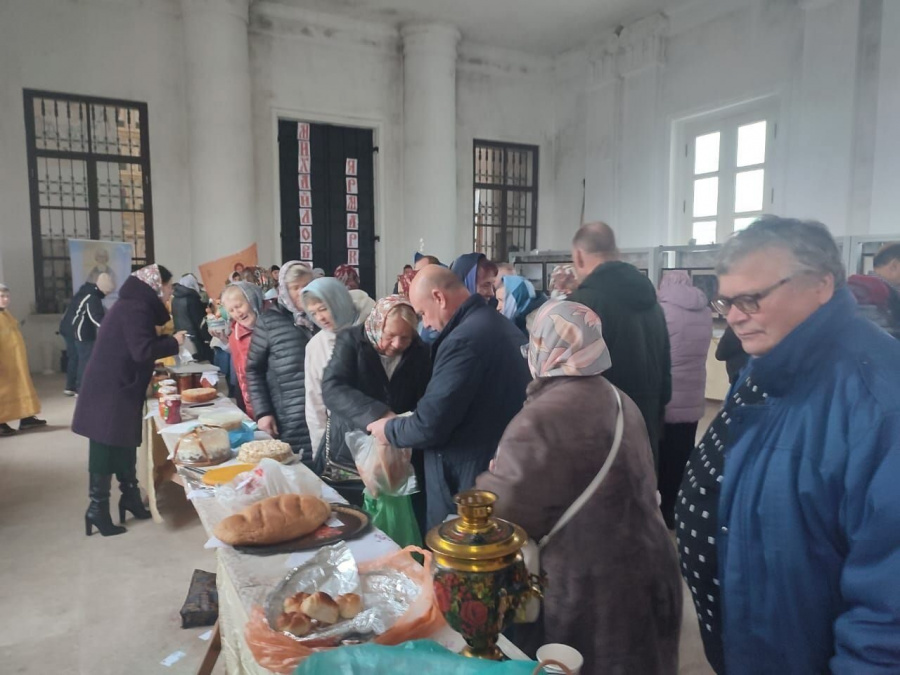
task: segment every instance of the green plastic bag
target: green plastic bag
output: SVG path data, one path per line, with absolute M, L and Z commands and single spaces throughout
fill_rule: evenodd
M 316 653 L 305 659 L 295 671 L 295 675 L 399 675 L 409 673 L 417 675 L 531 675 L 537 664 L 531 661 L 513 661 L 497 662 L 460 656 L 429 640 L 418 640 L 395 646 L 385 646 L 371 643 L 357 646 L 349 646 Z
M 383 531 L 402 548 L 411 545 L 421 547 L 422 541 L 412 506 L 410 496 L 392 496 L 382 495 L 377 498 L 372 497 L 365 490 L 363 508 L 372 518 L 373 525 Z

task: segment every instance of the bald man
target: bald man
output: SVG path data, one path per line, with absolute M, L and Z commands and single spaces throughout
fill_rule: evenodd
M 511 322 L 489 307 L 482 296 L 472 294 L 451 270 L 431 264 L 418 272 L 410 287 L 410 300 L 426 326 L 440 332 L 432 348 L 433 374 L 426 391 L 412 416 L 377 420 L 367 428 L 372 434 L 396 447 L 414 448 L 425 452 L 428 528 L 438 525 L 448 514 L 455 513 L 454 495 L 473 486 L 476 477 L 487 469 L 506 426 L 522 407 L 531 375 L 520 349 L 526 338 Z
M 654 284 L 633 265 L 620 261 L 614 232 L 606 223 L 596 222 L 583 225 L 574 236 L 572 247 L 573 263 L 580 285 L 567 299 L 590 307 L 601 319 L 604 336 L 613 366 L 603 376 L 628 395 L 638 406 L 644 417 L 654 456 L 658 460 L 658 445 L 665 406 L 671 398 L 671 369 L 668 330 L 663 311 L 658 303 Z

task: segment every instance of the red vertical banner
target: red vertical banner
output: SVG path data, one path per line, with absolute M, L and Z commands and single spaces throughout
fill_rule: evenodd
M 310 125 L 306 123 L 299 123 L 297 135 L 298 143 L 298 162 L 299 218 L 300 238 L 300 260 L 312 264 L 313 254 L 312 233 L 313 221 L 311 183 L 311 166 Z
M 358 163 L 357 158 L 347 158 L 345 162 L 346 201 L 347 221 L 347 264 L 359 268 L 359 241 L 358 200 L 358 181 L 357 177 Z

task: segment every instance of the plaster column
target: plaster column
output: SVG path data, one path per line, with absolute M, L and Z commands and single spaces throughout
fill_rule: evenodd
M 241 250 L 256 241 L 254 202 L 254 164 L 252 147 L 251 98 L 248 29 L 250 0 L 182 0 L 185 47 L 191 190 L 191 259 L 194 266 Z
M 401 32 L 403 45 L 404 147 L 404 229 L 408 245 L 417 246 L 419 238 L 424 239 L 425 253 L 436 255 L 448 264 L 456 255 L 466 251 L 457 251 L 456 94 L 456 72 L 457 50 L 460 34 L 456 28 L 439 24 L 412 24 L 403 27 Z
M 659 92 L 664 59 L 665 34 L 668 28 L 668 21 L 659 13 L 627 26 L 620 35 L 619 72 L 623 79 L 621 98 L 620 174 L 618 207 L 619 220 L 611 224 L 616 231 L 619 245 L 623 247 L 657 246 L 667 240 L 665 192 L 668 150 L 665 140 L 665 124 L 659 116 Z
M 802 53 L 792 96 L 791 135 L 788 160 L 784 215 L 821 220 L 837 236 L 849 235 L 850 197 L 853 180 L 854 129 L 860 6 L 860 0 L 797 0 L 803 12 L 803 32 Z
M 589 49 L 589 73 L 586 94 L 586 134 L 584 223 L 600 220 L 610 223 L 614 228 L 619 222 L 618 204 L 620 115 L 621 105 L 621 80 L 616 69 L 617 61 L 618 38 L 614 37 Z

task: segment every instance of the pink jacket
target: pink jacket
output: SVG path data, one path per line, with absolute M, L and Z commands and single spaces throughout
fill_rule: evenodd
M 706 361 L 712 335 L 712 315 L 706 296 L 703 291 L 693 286 L 687 272 L 679 270 L 666 272 L 660 285 L 658 300 L 664 312 L 669 333 L 671 353 L 672 397 L 665 410 L 665 423 L 686 423 L 697 422 L 704 416 L 705 408 Z

